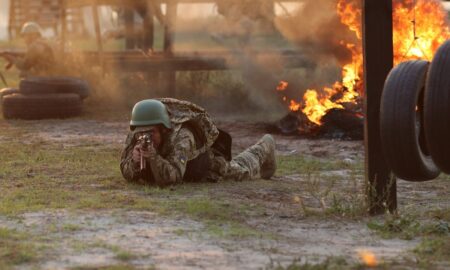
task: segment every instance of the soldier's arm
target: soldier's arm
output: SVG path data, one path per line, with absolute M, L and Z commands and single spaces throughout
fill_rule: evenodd
M 152 159 L 151 157 L 149 161 L 154 178 L 158 185 L 163 186 L 181 182 L 184 176 L 186 169 L 187 161 L 193 158 L 193 153 L 196 148 L 194 136 L 188 129 L 182 128 L 178 134 L 176 138 L 176 143 L 173 150 L 166 159 L 165 159 L 159 155 L 155 155 Z
M 133 162 L 132 155 L 134 144 L 131 143 L 131 136 L 133 135 L 129 135 L 127 139 L 127 145 L 125 149 L 123 150 L 121 159 L 120 168 L 123 176 L 127 181 L 134 182 L 138 182 L 141 177 L 140 165 Z

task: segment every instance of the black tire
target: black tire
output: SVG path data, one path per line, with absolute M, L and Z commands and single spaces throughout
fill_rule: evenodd
M 70 93 L 77 94 L 83 99 L 87 98 L 90 92 L 88 83 L 81 79 L 71 77 L 57 76 L 51 77 L 31 77 L 21 80 L 19 87 L 22 93 L 29 95 L 34 94 L 47 94 L 66 93 Z
M 387 162 L 393 171 L 399 178 L 410 181 L 425 181 L 434 179 L 440 174 L 440 170 L 437 168 L 429 154 L 424 136 L 423 115 L 423 95 L 429 62 L 419 60 L 405 62 L 400 64 L 391 71 L 385 83 L 381 101 L 380 129 L 382 145 Z
M 5 119 L 21 119 L 32 120 L 50 118 L 62 118 L 73 117 L 81 114 L 82 108 L 82 102 L 79 96 L 75 94 L 47 94 L 33 95 L 13 94 L 4 97 L 2 100 L 2 106 L 3 114 Z
M 427 142 L 432 158 L 439 168 L 445 173 L 450 174 L 450 114 L 450 39 L 440 47 L 436 53 L 430 66 L 425 93 L 424 104 L 424 116 L 425 130 Z
M 0 99 L 4 97 L 5 96 L 13 94 L 20 93 L 19 89 L 13 88 L 5 88 L 1 90 L 0 91 Z

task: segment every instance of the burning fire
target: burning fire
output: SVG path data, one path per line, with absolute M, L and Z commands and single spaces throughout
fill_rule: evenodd
M 376 257 L 374 253 L 366 250 L 362 250 L 357 252 L 361 260 L 366 266 L 371 267 L 376 267 L 378 264 Z
M 393 5 L 394 43 L 394 61 L 396 65 L 405 60 L 420 59 L 431 60 L 438 47 L 450 37 L 450 33 L 447 21 L 447 15 L 439 0 L 396 0 Z M 283 101 L 288 102 L 290 110 L 296 112 L 300 110 L 307 116 L 310 121 L 320 126 L 322 117 L 331 109 L 345 109 L 345 104 L 358 103 L 358 98 L 362 95 L 363 59 L 361 41 L 356 44 L 342 40 L 341 45 L 351 52 L 352 58 L 350 62 L 342 66 L 342 82 L 337 82 L 331 87 L 324 87 L 323 91 L 319 92 L 313 89 L 306 90 L 302 101 L 289 100 L 284 96 Z M 362 29 L 361 25 L 362 11 L 360 1 L 350 0 L 338 0 L 337 7 L 337 12 L 342 23 L 348 27 L 355 35 L 359 42 L 362 38 Z M 276 91 L 283 91 L 289 86 L 287 82 L 281 81 Z
M 444 10 L 440 1 L 420 0 L 403 0 L 405 1 L 395 2 L 394 7 L 393 21 L 394 25 L 394 35 L 395 63 L 398 64 L 404 60 L 419 59 L 431 60 L 434 54 L 440 45 L 446 41 L 449 36 L 449 29 L 447 21 L 447 14 Z

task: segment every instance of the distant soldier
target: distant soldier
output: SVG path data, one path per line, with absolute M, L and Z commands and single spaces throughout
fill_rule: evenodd
M 215 182 L 221 179 L 248 180 L 260 176 L 265 179 L 270 179 L 274 174 L 276 169 L 275 154 L 275 141 L 271 135 L 265 135 L 255 144 L 231 160 L 231 137 L 218 129 L 204 109 L 187 101 L 166 98 L 145 100 L 136 104 L 133 109 L 130 125 L 131 130 L 126 140 L 126 145 L 123 152 L 120 166 L 123 177 L 128 181 L 132 182 L 152 184 L 163 186 L 189 181 L 210 181 Z
M 1 54 L 11 65 L 15 65 L 20 71 L 20 77 L 37 76 L 42 76 L 49 75 L 54 68 L 55 62 L 53 51 L 51 47 L 42 37 L 42 31 L 39 25 L 34 22 L 28 22 L 23 25 L 21 32 L 21 35 L 24 39 L 27 46 L 27 51 L 23 57 L 12 54 L 5 53 Z

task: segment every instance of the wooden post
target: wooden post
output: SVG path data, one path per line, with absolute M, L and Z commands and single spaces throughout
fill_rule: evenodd
M 61 19 L 61 38 L 60 51 L 61 55 L 63 55 L 65 50 L 66 37 L 67 33 L 67 26 L 66 5 L 66 1 L 64 0 L 60 0 L 60 5 L 61 9 L 60 13 Z
M 174 34 L 175 22 L 177 11 L 177 5 L 176 1 L 167 1 L 166 12 L 164 28 L 164 52 L 167 57 L 173 56 L 173 42 Z M 165 77 L 167 87 L 166 89 L 169 97 L 174 97 L 176 93 L 176 71 L 168 71 Z
M 175 22 L 177 11 L 177 3 L 173 1 L 168 1 L 167 4 L 166 9 L 166 13 L 164 27 L 164 52 L 170 56 L 173 52 L 173 42 L 174 34 Z
M 386 77 L 393 66 L 393 32 L 392 9 L 392 0 L 363 0 L 363 12 L 364 56 L 365 76 L 365 137 L 366 159 L 366 178 L 368 186 L 367 192 L 369 207 L 369 213 L 375 215 L 385 213 L 387 209 L 391 212 L 395 212 L 397 207 L 396 188 L 396 181 L 386 163 L 382 149 L 380 134 L 380 104 L 382 91 Z
M 131 50 L 135 48 L 136 44 L 136 39 L 135 41 L 136 35 L 135 36 L 134 17 L 134 11 L 131 7 L 127 6 L 125 8 L 124 6 L 124 11 L 125 31 L 125 46 L 127 50 Z
M 102 35 L 101 32 L 99 16 L 98 11 L 98 4 L 96 0 L 93 2 L 92 9 L 93 15 L 95 28 L 98 53 L 99 53 L 100 59 L 102 59 L 103 49 Z
M 13 25 L 14 25 L 16 20 L 15 15 L 15 1 L 13 0 L 11 0 L 9 4 L 9 13 L 8 30 L 8 35 L 10 42 L 13 38 Z M 17 35 L 17 30 L 16 32 L 16 37 Z
M 154 16 L 153 11 L 149 3 L 147 3 L 145 13 L 145 15 L 143 19 L 143 47 L 144 51 L 148 52 L 149 50 L 153 50 L 154 42 Z

